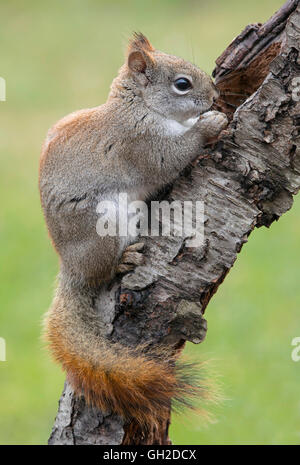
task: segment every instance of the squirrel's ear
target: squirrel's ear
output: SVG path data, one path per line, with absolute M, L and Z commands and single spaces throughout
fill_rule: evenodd
M 132 51 L 128 56 L 128 66 L 130 70 L 134 72 L 145 73 L 145 71 L 147 67 L 147 60 L 142 51 Z
M 154 49 L 148 40 L 143 34 L 139 33 L 135 33 L 129 43 L 128 50 L 127 60 L 128 68 L 132 71 L 136 73 L 145 73 L 146 67 L 153 66 L 155 62 L 152 53 Z

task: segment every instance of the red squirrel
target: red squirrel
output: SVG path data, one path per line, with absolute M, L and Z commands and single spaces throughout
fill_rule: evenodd
M 159 420 L 172 399 L 188 388 L 182 376 L 167 355 L 146 355 L 142 346 L 132 349 L 107 341 L 101 333 L 101 326 L 93 304 L 95 289 L 111 280 L 119 272 L 125 272 L 144 261 L 140 243 L 131 243 L 123 238 L 98 235 L 96 229 L 97 216 L 96 207 L 101 200 L 110 200 L 125 192 L 134 200 L 144 200 L 176 179 L 181 171 L 196 157 L 207 140 L 216 136 L 227 124 L 226 115 L 210 110 L 218 92 L 210 77 L 194 65 L 182 59 L 156 50 L 143 34 L 135 34 L 129 44 L 125 63 L 112 83 L 107 102 L 100 106 L 75 112 L 58 121 L 50 130 L 42 148 L 39 185 L 42 205 L 49 233 L 60 260 L 59 284 L 54 300 L 45 320 L 46 336 L 54 357 L 67 373 L 67 378 L 78 395 L 84 394 L 87 402 L 105 411 L 111 411 L 128 420 L 134 417 L 142 426 Z

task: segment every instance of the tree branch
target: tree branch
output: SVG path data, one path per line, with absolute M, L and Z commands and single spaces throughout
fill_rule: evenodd
M 106 303 L 95 303 L 108 338 L 112 341 L 132 346 L 145 342 L 153 347 L 162 343 L 181 349 L 187 340 L 198 344 L 205 338 L 206 324 L 203 315 L 208 303 L 234 263 L 238 253 L 255 227 L 268 226 L 293 206 L 293 197 L 300 189 L 300 159 L 299 146 L 300 96 L 295 78 L 300 77 L 300 9 L 296 0 L 289 0 L 267 23 L 247 26 L 217 60 L 214 75 L 221 94 L 215 108 L 226 112 L 232 122 L 218 141 L 201 154 L 192 169 L 180 177 L 167 196 L 168 200 L 192 201 L 203 200 L 205 205 L 205 244 L 198 248 L 186 248 L 185 238 L 146 237 L 146 264 L 112 284 Z M 48 444 L 169 444 L 168 434 L 169 418 L 145 436 L 134 422 L 124 426 L 121 419 L 110 413 L 105 414 L 86 406 L 83 398 L 76 400 L 70 386 L 66 383 L 50 439 Z

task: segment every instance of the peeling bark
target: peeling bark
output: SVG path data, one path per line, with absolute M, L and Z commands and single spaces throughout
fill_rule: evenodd
M 167 196 L 168 200 L 202 200 L 205 204 L 205 244 L 198 248 L 186 248 L 185 238 L 145 238 L 147 263 L 113 284 L 106 302 L 95 302 L 108 338 L 112 341 L 132 346 L 145 342 L 153 346 L 163 343 L 181 349 L 186 341 L 200 343 L 206 335 L 206 322 L 203 315 L 207 305 L 237 258 L 238 253 L 255 227 L 268 226 L 292 207 L 293 197 L 300 189 L 300 154 L 299 150 L 300 94 L 293 79 L 300 76 L 300 8 L 297 1 L 289 0 L 267 23 L 247 26 L 217 60 L 214 75 L 221 94 L 215 108 L 227 112 L 231 122 L 217 142 L 202 153 L 192 168 L 180 177 Z M 121 419 L 109 413 L 105 414 L 86 406 L 83 398 L 76 400 L 70 386 L 66 383 L 50 439 L 48 444 L 170 444 L 168 437 L 169 418 L 144 436 L 134 421 L 125 426 Z

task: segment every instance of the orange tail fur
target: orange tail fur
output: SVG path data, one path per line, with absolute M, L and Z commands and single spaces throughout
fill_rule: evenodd
M 192 366 L 175 363 L 175 356 L 171 356 L 162 348 L 149 355 L 144 353 L 141 346 L 134 349 L 111 343 L 102 338 L 97 323 L 97 316 L 92 306 L 88 296 L 76 295 L 74 291 L 66 293 L 60 288 L 46 319 L 46 337 L 55 360 L 59 362 L 67 373 L 68 380 L 74 389 L 77 395 L 84 395 L 88 404 L 94 405 L 103 411 L 112 411 L 127 420 L 134 418 L 143 428 L 164 418 L 171 405 L 171 400 L 189 407 L 192 399 L 206 392 L 208 386 L 196 387 L 188 374 Z

